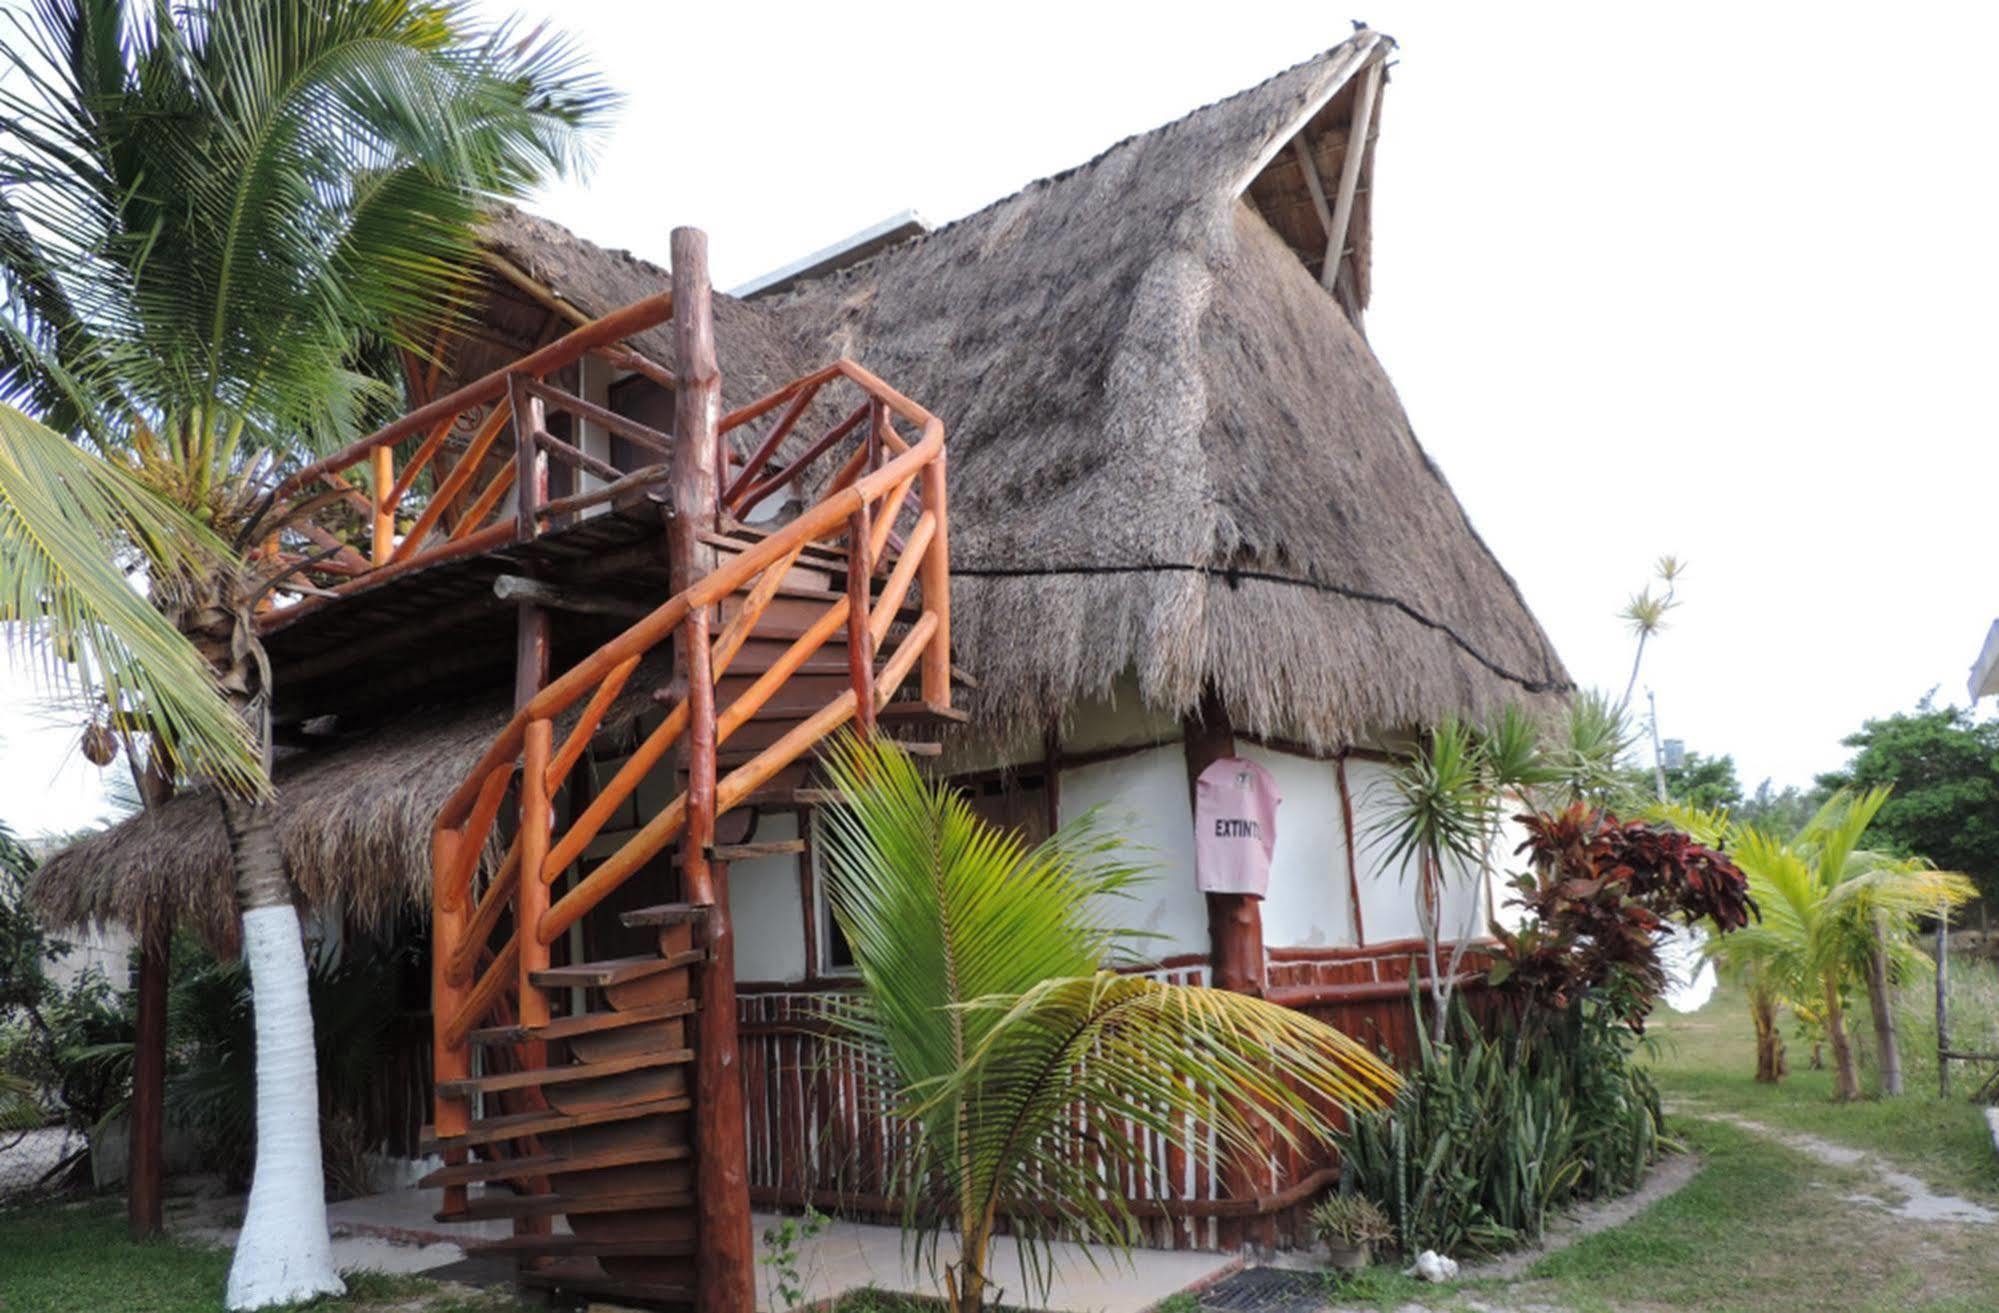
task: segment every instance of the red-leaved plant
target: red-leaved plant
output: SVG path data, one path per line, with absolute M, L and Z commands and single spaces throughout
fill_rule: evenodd
M 1757 911 L 1743 874 L 1723 852 L 1701 845 L 1679 831 L 1638 821 L 1626 821 L 1578 803 L 1556 814 L 1537 812 L 1519 817 L 1529 836 L 1518 851 L 1529 859 L 1532 870 L 1513 881 L 1517 894 L 1508 902 L 1533 914 L 1518 932 L 1494 928 L 1499 945 L 1489 982 L 1525 994 L 1532 1002 L 1559 1010 L 1586 994 L 1595 994 L 1617 1018 L 1638 1032 L 1667 981 L 1658 950 L 1658 936 L 1670 919 L 1691 925 L 1704 922 L 1721 935 L 1744 926 Z

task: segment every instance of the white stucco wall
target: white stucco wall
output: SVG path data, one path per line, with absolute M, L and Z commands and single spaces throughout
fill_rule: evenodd
M 1264 767 L 1272 775 L 1281 796 L 1269 888 L 1262 911 L 1265 944 L 1270 947 L 1329 947 L 1354 945 L 1355 939 L 1345 830 L 1336 764 L 1243 743 L 1237 754 Z
M 1379 762 L 1351 758 L 1346 764 L 1346 779 L 1354 821 L 1354 847 L 1360 897 L 1362 930 L 1368 944 L 1420 937 L 1419 887 L 1413 866 L 1405 873 L 1387 859 L 1392 842 L 1375 832 L 1391 802 L 1390 767 Z
M 1103 820 L 1144 851 L 1139 855 L 1155 868 L 1153 878 L 1132 899 L 1120 903 L 1116 914 L 1125 925 L 1152 935 L 1138 950 L 1152 958 L 1209 951 L 1206 902 L 1195 886 L 1191 837 L 1192 818 L 1182 746 L 1172 743 L 1111 760 L 1062 770 L 1059 789 L 1060 817 L 1065 824 L 1101 804 Z

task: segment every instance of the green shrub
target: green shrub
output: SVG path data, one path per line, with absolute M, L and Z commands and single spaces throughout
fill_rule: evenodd
M 1459 1000 L 1448 1044 L 1432 1039 L 1417 1012 L 1420 1063 L 1395 1103 L 1385 1111 L 1355 1116 L 1339 1141 L 1348 1185 L 1385 1209 L 1407 1252 L 1501 1249 L 1538 1239 L 1551 1210 L 1568 1201 L 1623 1193 L 1635 1187 L 1661 1149 L 1658 1093 L 1647 1075 L 1630 1061 L 1635 1040 L 1607 1009 L 1582 1001 L 1559 1013 L 1536 1013 L 1528 1026 L 1501 1023 L 1483 1034 Z

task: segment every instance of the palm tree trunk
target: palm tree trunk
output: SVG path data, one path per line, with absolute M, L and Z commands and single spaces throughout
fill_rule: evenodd
M 1756 1082 L 1777 1084 L 1785 1073 L 1784 1043 L 1778 1022 L 1776 1002 L 1772 996 L 1761 990 L 1752 990 L 1750 1002 L 1753 1023 L 1756 1036 Z
M 1835 1100 L 1851 1101 L 1860 1097 L 1860 1091 L 1854 1057 L 1844 1023 L 1843 1008 L 1836 978 L 1829 972 L 1822 977 L 1827 1037 L 1832 1051 L 1835 1080 Z
M 230 1310 L 254 1309 L 344 1293 L 345 1287 L 333 1263 L 326 1212 L 314 1039 L 302 930 L 278 840 L 274 812 L 266 802 L 218 790 L 230 852 L 245 957 L 250 973 L 254 1023 L 256 1136 L 252 1183 L 227 1282 L 225 1301 Z M 184 611 L 183 627 L 209 661 L 221 688 L 263 749 L 269 767 L 267 663 L 248 606 L 235 604 L 234 580 L 211 580 L 212 591 Z
M 1882 919 L 1877 914 L 1867 980 L 1868 993 L 1878 1053 L 1879 1093 L 1884 1096 L 1900 1096 L 1904 1089 L 1896 1020 L 1893 1008 L 1886 933 Z
M 951 1280 L 951 1290 L 954 1313 L 982 1313 L 988 1284 L 986 1273 L 991 1238 L 992 1218 L 988 1216 L 974 1225 L 966 1228 L 961 1237 L 960 1261 Z

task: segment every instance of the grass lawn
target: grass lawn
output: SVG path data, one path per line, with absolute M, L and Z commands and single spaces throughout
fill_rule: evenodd
M 1917 1043 L 1904 1042 L 1906 1095 L 1845 1105 L 1833 1103 L 1831 1071 L 1808 1071 L 1809 1045 L 1787 1033 L 1791 1074 L 1775 1087 L 1754 1082 L 1754 1048 L 1747 1007 L 1739 992 L 1724 987 L 1698 1014 L 1662 1014 L 1650 1029 L 1658 1044 L 1651 1066 L 1667 1101 L 1694 1115 L 1704 1110 L 1727 1111 L 1778 1129 L 1806 1133 L 1871 1152 L 1943 1189 L 1986 1201 L 1999 1200 L 1999 1161 L 1980 1109 L 1965 1098 L 1969 1083 L 1960 1071 L 1956 1076 L 1957 1098 L 1938 1099 L 1934 1058 Z M 1871 1088 L 1873 1072 L 1862 1070 L 1863 1084 Z M 1867 1024 L 1862 1007 L 1857 1022 Z
M 1340 1310 L 1418 1306 L 1469 1313 L 1667 1313 L 1672 1309 L 1716 1313 L 1992 1313 L 1999 1308 L 1999 1236 L 1991 1225 L 1905 1221 L 1874 1200 L 1895 1198 L 1864 1165 L 1832 1167 L 1718 1117 L 1732 1116 L 1858 1148 L 1939 1188 L 1987 1203 L 1999 1202 L 1999 1165 L 1977 1106 L 1935 1098 L 1933 1063 L 1911 1061 L 1910 1085 L 1929 1092 L 1849 1105 L 1832 1104 L 1828 1074 L 1799 1070 L 1778 1087 L 1757 1086 L 1745 1005 L 1726 990 L 1698 1014 L 1658 1016 L 1651 1029 L 1658 1042 L 1651 1063 L 1669 1103 L 1684 1110 L 1670 1117 L 1670 1131 L 1704 1159 L 1692 1182 L 1621 1226 L 1597 1233 L 1538 1261 L 1520 1281 L 1474 1280 L 1456 1289 L 1417 1289 L 1377 1268 L 1381 1286 L 1337 1303 Z M 1804 1066 L 1804 1045 L 1793 1044 L 1794 1068 Z
M 122 1200 L 101 1200 L 77 1205 L 26 1207 L 0 1213 L 0 1311 L 14 1313 L 219 1313 L 230 1256 L 226 1250 L 163 1239 L 139 1244 L 127 1239 Z M 316 1301 L 304 1308 L 352 1313 L 494 1313 L 528 1307 L 506 1297 L 479 1294 L 416 1277 L 369 1272 L 348 1273 L 349 1295 L 344 1299 Z

